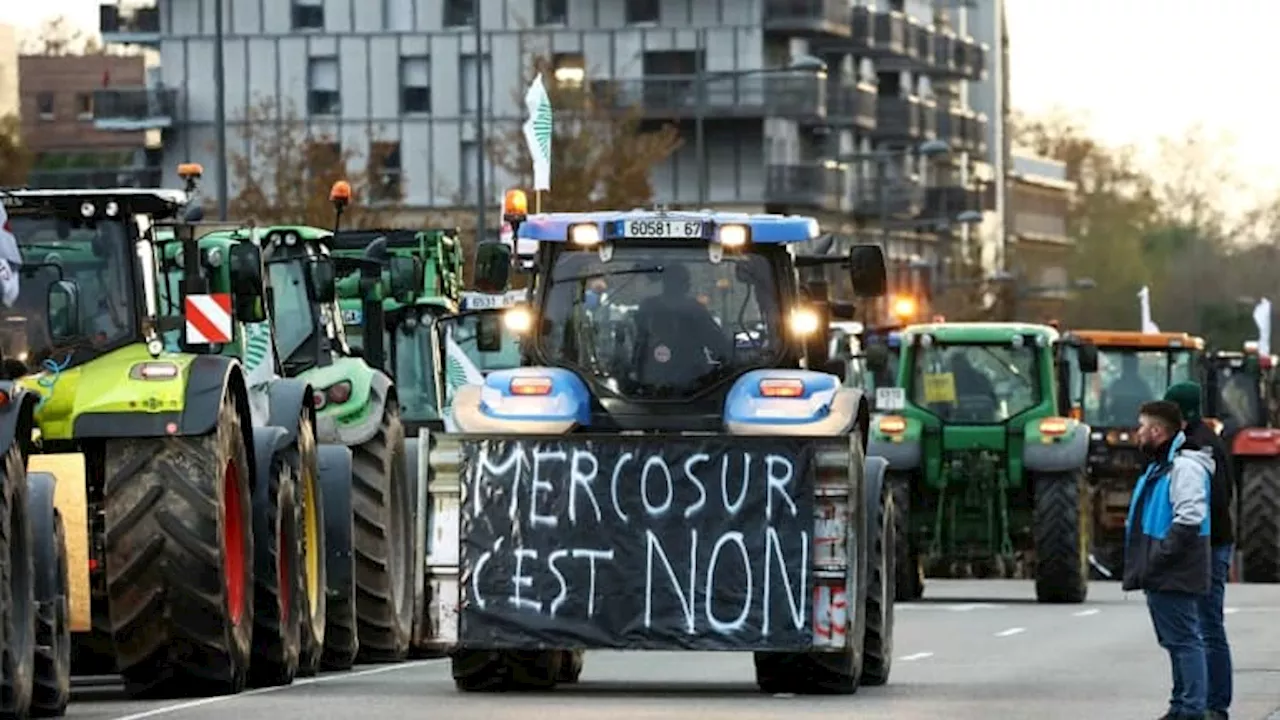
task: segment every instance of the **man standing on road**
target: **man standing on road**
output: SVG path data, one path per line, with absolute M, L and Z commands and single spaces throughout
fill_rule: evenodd
M 1234 483 L 1224 442 L 1201 418 L 1201 386 L 1195 383 L 1181 382 L 1170 387 L 1163 398 L 1178 405 L 1185 421 L 1184 431 L 1189 443 L 1212 450 L 1215 466 L 1210 493 L 1211 583 L 1209 592 L 1199 600 L 1201 629 L 1205 647 L 1208 683 L 1207 706 L 1209 720 L 1227 720 L 1233 693 L 1232 660 L 1224 622 L 1225 590 L 1234 548 L 1233 523 L 1231 510 Z
M 1160 720 L 1203 720 L 1207 709 L 1207 667 L 1200 625 L 1200 598 L 1209 591 L 1210 561 L 1209 493 L 1215 463 L 1210 449 L 1191 446 L 1182 430 L 1183 417 L 1177 405 L 1163 400 L 1144 403 L 1139 410 L 1138 443 L 1148 463 L 1133 492 L 1126 525 L 1124 590 L 1144 590 L 1158 642 L 1171 656 L 1173 686 L 1168 711 Z

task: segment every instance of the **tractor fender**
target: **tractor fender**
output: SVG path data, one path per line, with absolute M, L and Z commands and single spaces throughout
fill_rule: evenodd
M 193 360 L 190 366 L 182 413 L 176 435 L 187 436 L 201 436 L 212 432 L 216 426 L 221 402 L 224 394 L 230 394 L 241 417 L 241 427 L 250 468 L 258 467 L 252 430 L 253 424 L 246 385 L 241 364 L 234 358 L 217 355 L 200 355 Z
M 269 479 L 273 461 L 279 452 L 289 446 L 288 434 L 283 428 L 275 426 L 252 427 L 256 461 L 254 468 L 255 481 L 251 502 L 252 525 L 255 538 L 266 538 L 274 536 L 275 530 L 271 522 L 274 500 L 269 495 L 272 485 Z M 273 543 L 262 541 L 254 543 L 254 556 L 255 567 L 260 569 L 273 567 Z
M 898 441 L 892 441 L 873 435 L 868 444 L 867 452 L 868 456 L 883 459 L 887 465 L 896 471 L 914 470 L 920 467 L 922 458 L 922 448 L 919 440 L 905 439 Z
M 34 410 L 38 402 L 38 396 L 9 381 L 0 381 L 0 391 L 7 400 L 0 409 L 0 451 L 7 451 L 13 442 L 17 441 L 24 460 L 30 456 L 32 448 L 32 434 Z
M 1024 432 L 1023 463 L 1026 470 L 1032 472 L 1063 472 L 1082 469 L 1087 466 L 1091 426 L 1071 419 L 1068 432 L 1062 436 L 1054 437 L 1042 434 L 1035 423 L 1029 423 Z
M 295 378 L 278 378 L 267 384 L 267 390 L 269 407 L 268 424 L 281 429 L 287 434 L 286 446 L 296 443 L 300 418 L 305 410 L 312 420 L 314 428 L 315 417 L 313 392 L 309 383 Z
M 364 443 L 374 436 L 379 430 L 388 400 L 397 401 L 397 395 L 391 379 L 384 373 L 376 370 L 370 374 L 370 387 L 368 409 L 363 420 L 355 424 L 345 426 L 338 424 L 335 415 L 322 415 L 317 420 L 317 436 L 322 441 L 353 447 Z
M 352 453 L 349 447 L 336 444 L 318 444 L 317 449 L 318 473 L 323 521 L 325 528 L 325 554 L 327 591 L 332 599 L 335 592 L 354 592 L 354 536 L 352 493 Z
M 1241 457 L 1274 457 L 1280 454 L 1280 429 L 1270 428 L 1247 428 L 1239 430 L 1232 439 L 1231 446 L 1231 455 Z
M 830 374 L 801 370 L 757 370 L 746 373 L 735 382 L 725 400 L 724 421 L 726 430 L 732 435 L 811 436 L 834 436 L 858 433 L 862 450 L 866 451 L 870 414 L 869 403 L 860 389 L 839 386 L 838 378 Z M 794 398 L 761 397 L 758 389 L 762 381 L 774 379 L 800 380 L 805 383 L 806 396 Z

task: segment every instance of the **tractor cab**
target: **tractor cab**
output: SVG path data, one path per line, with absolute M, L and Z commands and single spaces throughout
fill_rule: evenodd
M 1204 344 L 1203 339 L 1184 333 L 1144 333 L 1139 331 L 1079 330 L 1069 334 L 1097 346 L 1098 372 L 1090 374 L 1083 373 L 1075 361 L 1069 366 L 1070 408 L 1090 427 L 1089 472 L 1095 567 L 1102 577 L 1118 578 L 1122 567 L 1124 527 L 1133 488 L 1146 463 L 1137 447 L 1138 410 L 1143 403 L 1161 399 L 1170 386 L 1179 382 L 1197 381 Z
M 503 321 L 503 314 L 508 308 L 527 301 L 527 291 L 514 290 L 504 294 L 463 293 L 461 312 L 441 318 L 436 327 L 442 358 L 443 406 L 447 422 L 457 388 L 470 384 L 481 384 L 485 376 L 494 371 L 518 368 L 521 362 L 521 335 L 511 330 Z
M 1228 444 L 1245 428 L 1277 428 L 1277 412 L 1280 408 L 1280 387 L 1276 387 L 1280 377 L 1275 373 L 1276 359 L 1273 355 L 1259 355 L 1257 342 L 1246 342 L 1242 351 L 1216 351 L 1206 355 L 1204 361 L 1205 417 L 1212 419 Z

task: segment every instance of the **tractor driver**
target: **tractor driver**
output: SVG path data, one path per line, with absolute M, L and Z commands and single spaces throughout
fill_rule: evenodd
M 954 379 L 958 413 L 969 416 L 974 420 L 987 420 L 989 416 L 995 415 L 998 402 L 994 386 L 984 373 L 975 368 L 964 349 L 960 348 L 949 357 L 949 368 Z
M 734 349 L 719 324 L 715 322 L 707 308 L 692 295 L 690 271 L 683 264 L 673 263 L 663 267 L 660 276 L 661 291 L 643 300 L 636 312 L 638 370 L 642 383 L 656 385 L 679 384 L 691 381 L 704 375 L 714 366 L 731 358 Z
M 1137 417 L 1139 408 L 1144 404 L 1157 398 L 1140 373 L 1138 356 L 1132 353 L 1123 355 L 1121 359 L 1121 374 L 1108 387 L 1106 395 L 1106 414 L 1111 420 L 1110 425 L 1127 425 L 1132 422 L 1131 418 Z

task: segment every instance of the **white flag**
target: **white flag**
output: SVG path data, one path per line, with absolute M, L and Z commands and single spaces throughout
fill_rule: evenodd
M 1258 330 L 1258 357 L 1270 357 L 1271 325 L 1272 310 L 1270 299 L 1264 298 L 1258 302 L 1253 311 L 1253 318 Z
M 1160 332 L 1159 328 L 1153 320 L 1151 313 L 1149 288 L 1144 285 L 1137 294 L 1140 305 L 1141 322 L 1142 332 L 1147 333 L 1156 333 Z
M 532 160 L 534 179 L 534 190 L 550 190 L 553 123 L 552 107 L 540 74 L 532 82 L 525 96 L 525 102 L 529 116 L 522 128 Z

